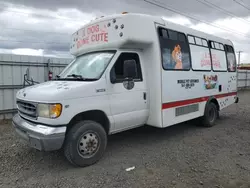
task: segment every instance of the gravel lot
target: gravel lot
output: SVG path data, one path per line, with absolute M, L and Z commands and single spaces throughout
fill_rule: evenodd
M 144 127 L 111 136 L 109 139 L 108 147 L 104 158 L 95 165 L 85 168 L 77 168 L 73 167 L 65 160 L 61 151 L 46 153 L 37 151 L 28 147 L 15 137 L 11 124 L 7 122 L 0 124 L 0 187 L 8 188 L 9 187 L 72 187 L 76 188 L 99 187 L 124 187 L 128 188 L 133 187 L 169 187 L 184 188 L 188 187 L 193 188 L 205 187 L 224 188 L 250 188 L 250 91 L 240 91 L 240 104 L 235 104 L 221 112 L 220 118 L 216 126 L 211 128 L 203 128 L 195 125 L 191 122 L 174 126 L 164 129 L 160 129 L 149 127 Z M 136 166 L 133 171 L 127 172 L 125 168 Z

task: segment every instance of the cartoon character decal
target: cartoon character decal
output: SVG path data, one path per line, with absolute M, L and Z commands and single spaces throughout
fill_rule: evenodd
M 175 67 L 175 69 L 181 69 L 183 68 L 182 59 L 182 54 L 180 45 L 178 44 L 179 45 L 175 45 L 174 50 L 172 52 L 172 57 L 176 64 Z
M 209 75 L 205 75 L 203 76 L 204 78 L 204 83 L 205 89 L 215 89 L 217 87 L 218 83 L 218 79 L 217 75 L 212 76 L 214 75 L 207 76 Z

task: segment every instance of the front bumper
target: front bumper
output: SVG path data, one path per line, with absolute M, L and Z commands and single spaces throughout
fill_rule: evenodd
M 41 151 L 49 151 L 58 150 L 62 147 L 65 137 L 66 130 L 66 126 L 62 127 L 51 127 L 33 123 L 27 121 L 22 118 L 21 118 L 19 114 L 16 114 L 13 118 L 13 119 L 12 123 L 14 127 L 17 134 L 30 145 L 30 147 L 37 149 Z

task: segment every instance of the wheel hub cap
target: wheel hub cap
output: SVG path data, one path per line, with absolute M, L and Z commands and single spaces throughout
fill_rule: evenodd
M 99 142 L 97 135 L 94 133 L 87 133 L 83 135 L 80 139 L 78 146 L 79 151 L 81 155 L 85 156 L 89 156 L 95 154 L 95 152 L 96 152 L 98 148 Z

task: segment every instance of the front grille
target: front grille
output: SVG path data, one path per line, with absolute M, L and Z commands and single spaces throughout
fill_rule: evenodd
M 37 105 L 33 103 L 24 101 L 17 101 L 17 105 L 19 113 L 27 116 L 32 118 L 36 118 L 37 116 Z

